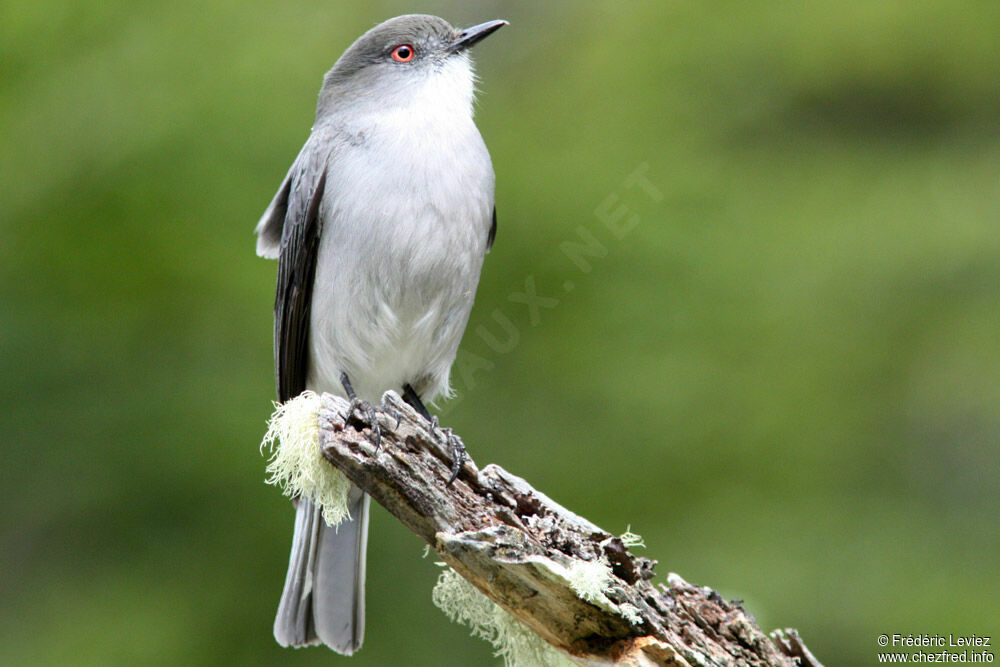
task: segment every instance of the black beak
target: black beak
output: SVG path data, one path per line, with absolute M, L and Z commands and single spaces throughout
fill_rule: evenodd
M 462 51 L 474 45 L 501 27 L 509 23 L 505 20 L 494 20 L 470 27 L 460 31 L 448 49 L 453 53 Z

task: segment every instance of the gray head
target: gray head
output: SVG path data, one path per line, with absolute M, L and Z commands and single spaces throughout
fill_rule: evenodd
M 471 63 L 466 50 L 506 24 L 503 20 L 490 21 L 465 29 L 457 29 L 440 17 L 414 14 L 401 16 L 383 22 L 362 35 L 345 51 L 325 77 L 317 111 L 318 118 L 327 108 L 340 103 L 354 103 L 360 98 L 376 98 L 384 105 L 404 100 L 412 91 L 412 87 L 437 75 L 458 76 L 462 70 L 467 71 L 471 87 Z

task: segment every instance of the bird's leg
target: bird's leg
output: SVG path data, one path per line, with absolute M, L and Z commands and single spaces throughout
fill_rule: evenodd
M 366 401 L 359 398 L 355 392 L 345 371 L 340 377 L 341 383 L 351 403 L 350 410 L 352 414 L 356 410 L 364 414 L 370 426 L 370 440 L 374 445 L 377 453 L 381 444 L 381 432 L 376 413 L 371 404 Z
M 439 431 L 444 434 L 452 457 L 451 474 L 445 486 L 450 486 L 456 479 L 467 456 L 464 445 L 460 439 L 454 435 L 452 429 L 440 427 L 437 417 L 432 417 L 417 393 L 410 384 L 405 384 L 402 399 L 430 422 L 432 433 L 436 438 Z
M 409 383 L 403 385 L 403 393 L 402 397 L 404 401 L 412 407 L 427 420 L 431 421 L 432 418 L 429 412 L 416 392 Z

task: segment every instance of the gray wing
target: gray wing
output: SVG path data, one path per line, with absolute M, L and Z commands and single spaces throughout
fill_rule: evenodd
M 279 254 L 281 237 L 285 219 L 291 182 L 295 164 L 286 176 L 277 193 L 265 211 L 254 230 L 258 237 L 256 247 L 256 252 L 258 256 L 269 259 L 277 259 Z
M 283 402 L 298 395 L 305 389 L 308 358 L 307 351 L 312 291 L 318 245 L 322 226 L 319 211 L 326 184 L 326 163 L 310 149 L 308 141 L 257 227 L 258 239 L 258 255 L 278 257 L 277 284 L 274 311 L 274 346 L 276 381 L 279 401 Z

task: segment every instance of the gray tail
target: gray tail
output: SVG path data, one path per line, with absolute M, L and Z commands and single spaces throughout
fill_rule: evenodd
M 323 643 L 338 653 L 350 655 L 360 648 L 364 637 L 365 571 L 370 498 L 352 484 L 348 501 L 351 518 L 334 527 L 326 525 L 318 508 L 309 499 L 299 498 L 296 502 L 296 515 L 293 541 L 286 579 L 274 625 L 274 637 L 280 645 L 298 647 Z

